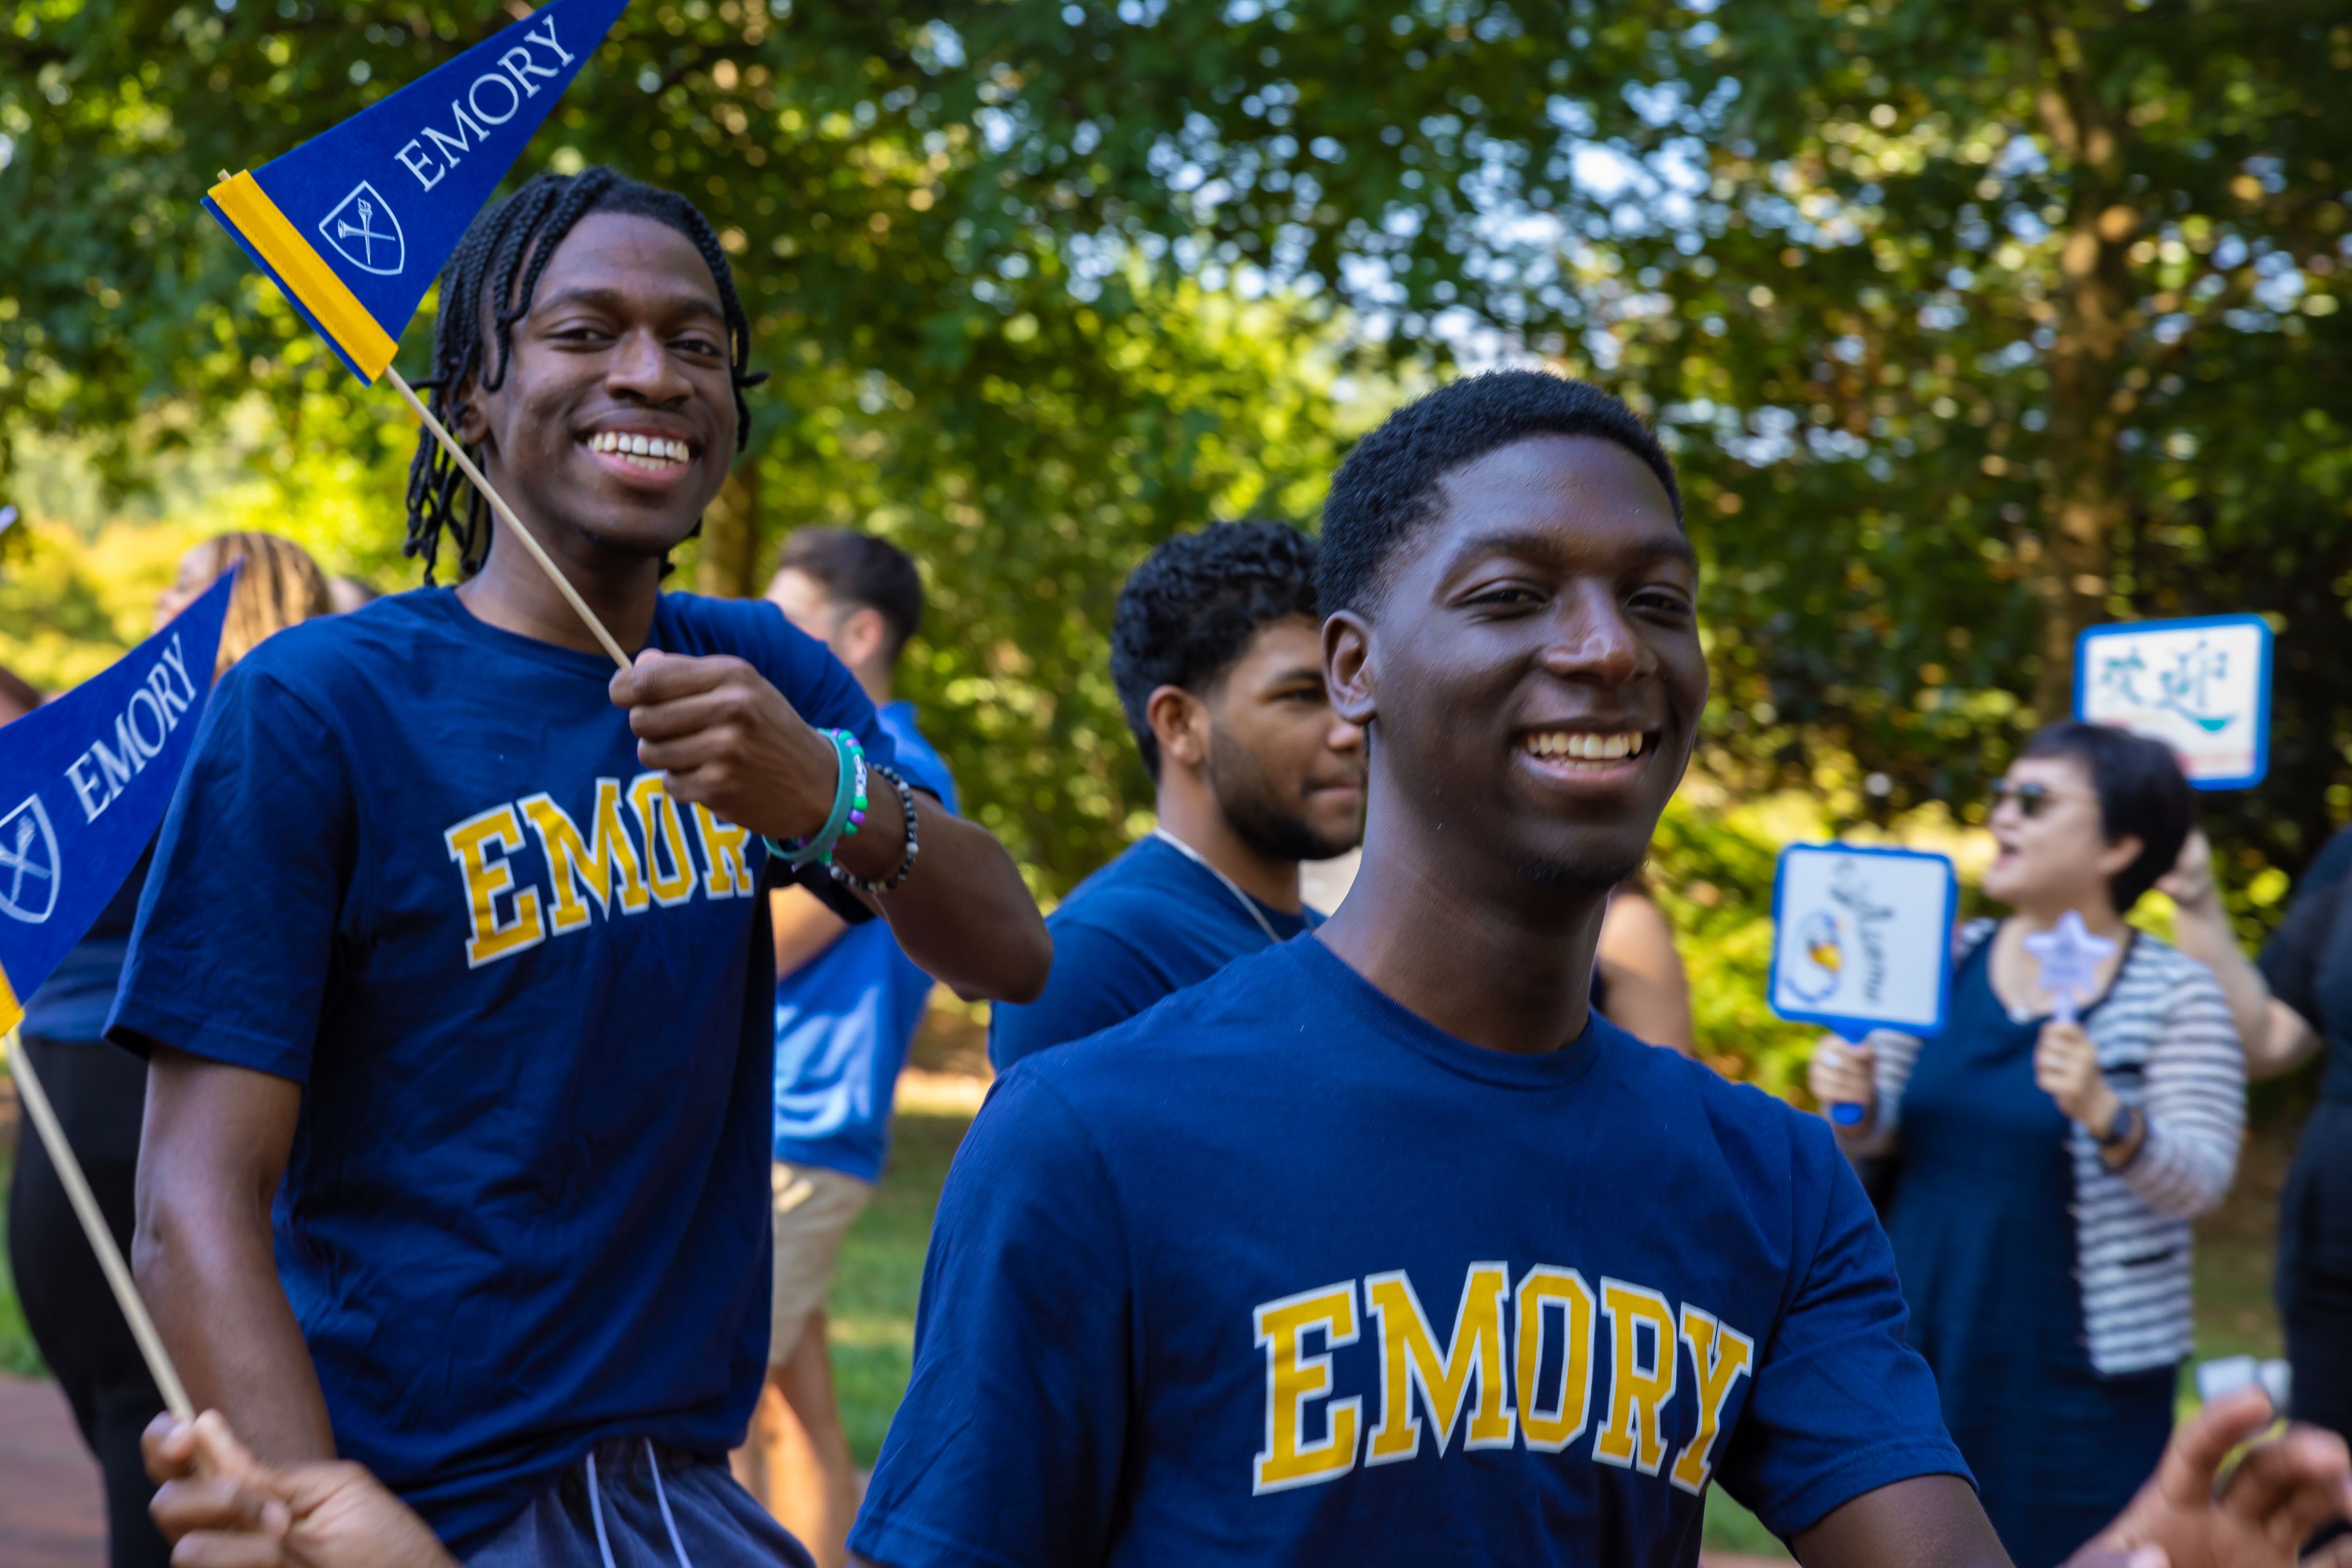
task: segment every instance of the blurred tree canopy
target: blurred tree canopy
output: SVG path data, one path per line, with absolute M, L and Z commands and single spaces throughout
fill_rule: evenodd
M 1651 416 L 1679 455 L 1708 577 L 1717 685 L 1707 760 L 1724 779 L 1816 788 L 1845 821 L 1972 798 L 2032 719 L 2065 709 L 2074 632 L 2099 619 L 2243 609 L 2273 612 L 2282 632 L 2271 784 L 2217 802 L 2222 835 L 2252 866 L 2300 864 L 2352 803 L 2345 598 L 2352 584 L 2352 380 L 2344 376 L 2352 17 L 2314 0 L 2048 0 L 1959 7 L 1907 0 L 1718 8 L 1706 0 L 875 1 L 636 0 L 525 162 L 605 161 L 693 195 L 734 254 L 772 385 L 757 411 L 757 444 L 698 552 L 705 587 L 748 590 L 782 530 L 819 519 L 874 525 L 929 561 L 938 608 L 911 674 L 985 818 L 1057 889 L 1117 847 L 1150 801 L 1104 674 L 1107 611 L 1126 568 L 1167 531 L 1246 512 L 1308 518 L 1343 442 L 1402 386 L 1457 361 L 1533 355 L 1611 385 Z M 11 0 L 0 47 L 0 428 L 73 433 L 117 485 L 173 444 L 206 438 L 205 411 L 258 387 L 286 413 L 289 465 L 303 443 L 341 444 L 385 486 L 369 526 L 396 540 L 397 465 L 410 434 L 385 400 L 362 399 L 193 205 L 215 169 L 254 166 L 486 36 L 509 12 L 439 0 Z

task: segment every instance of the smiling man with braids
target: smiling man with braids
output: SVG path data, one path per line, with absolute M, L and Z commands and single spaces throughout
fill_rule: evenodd
M 879 907 L 908 955 L 967 995 L 1025 999 L 1042 985 L 1050 946 L 1003 849 L 891 773 L 892 746 L 854 678 L 771 605 L 660 592 L 668 553 L 692 532 L 742 442 L 749 332 L 721 248 L 684 199 L 594 170 L 533 181 L 476 223 L 442 277 L 434 382 L 438 411 L 636 664 L 617 675 L 555 590 L 428 444 L 411 475 L 408 550 L 425 561 L 429 585 L 271 641 L 219 687 L 160 845 L 111 1032 L 153 1062 L 139 1187 L 138 1274 L 189 1385 L 273 1458 L 364 1459 L 475 1564 L 806 1561 L 726 1474 L 766 1364 L 772 965 L 764 889 L 786 872 L 771 842 L 812 838 L 845 815 L 861 767 L 869 768 L 864 825 L 795 874 L 851 915 Z M 460 563 L 458 587 L 429 586 L 445 534 Z

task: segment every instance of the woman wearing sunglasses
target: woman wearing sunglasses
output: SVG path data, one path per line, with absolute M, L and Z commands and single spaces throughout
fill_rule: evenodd
M 2125 1503 L 2162 1450 L 2171 1426 L 2177 1370 L 2190 1350 L 2189 1219 L 2220 1201 L 2233 1175 L 2243 1116 L 2244 1064 L 2224 993 L 2207 967 L 2125 924 L 2126 914 L 2174 862 L 2194 823 L 2194 795 L 2167 747 L 2121 731 L 2066 723 L 2037 733 L 1995 789 L 1990 826 L 1999 850 L 1981 890 L 2013 911 L 2006 919 L 1972 921 L 1958 933 L 1948 1028 L 1930 1040 L 1879 1030 L 1859 1047 L 1825 1038 L 1811 1062 L 1811 1087 L 1821 1103 L 1863 1105 L 1864 1120 L 1836 1131 L 1851 1155 L 1891 1155 L 1895 1173 L 1885 1216 L 1911 1316 L 1908 1335 L 1936 1373 L 1947 1425 L 1975 1474 L 1985 1506 L 2018 1568 L 2052 1568 Z M 2067 1009 L 2045 988 L 2026 936 L 2053 929 L 2070 910 L 2113 946 L 2091 990 Z

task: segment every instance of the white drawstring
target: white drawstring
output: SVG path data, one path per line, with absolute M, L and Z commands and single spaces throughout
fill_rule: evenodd
M 657 1458 L 653 1445 L 647 1437 L 643 1442 L 658 1507 L 679 1568 L 693 1568 L 685 1550 L 659 1475 Z M 593 1449 L 585 1457 L 587 1487 L 599 1548 L 604 1568 L 616 1568 L 603 1515 L 595 1458 Z
M 693 1568 L 686 1554 L 660 1479 L 654 1448 L 649 1438 L 645 1440 L 645 1448 L 660 1511 L 680 1568 Z
M 601 1509 L 601 1500 L 594 1457 L 592 1449 L 585 1457 L 586 1477 L 593 1520 L 604 1568 L 615 1568 Z

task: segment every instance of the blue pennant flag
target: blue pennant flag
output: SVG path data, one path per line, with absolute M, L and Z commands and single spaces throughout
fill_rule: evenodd
M 235 578 L 232 570 L 158 632 L 99 676 L 0 729 L 0 1033 L 14 1029 L 24 1014 L 22 1003 L 78 943 L 132 869 L 165 813 L 210 690 L 215 654 Z
M 372 384 L 391 363 L 400 337 L 450 252 L 564 90 L 623 11 L 627 0 L 554 0 L 527 17 L 341 124 L 249 172 L 223 177 L 202 203 L 362 381 Z

